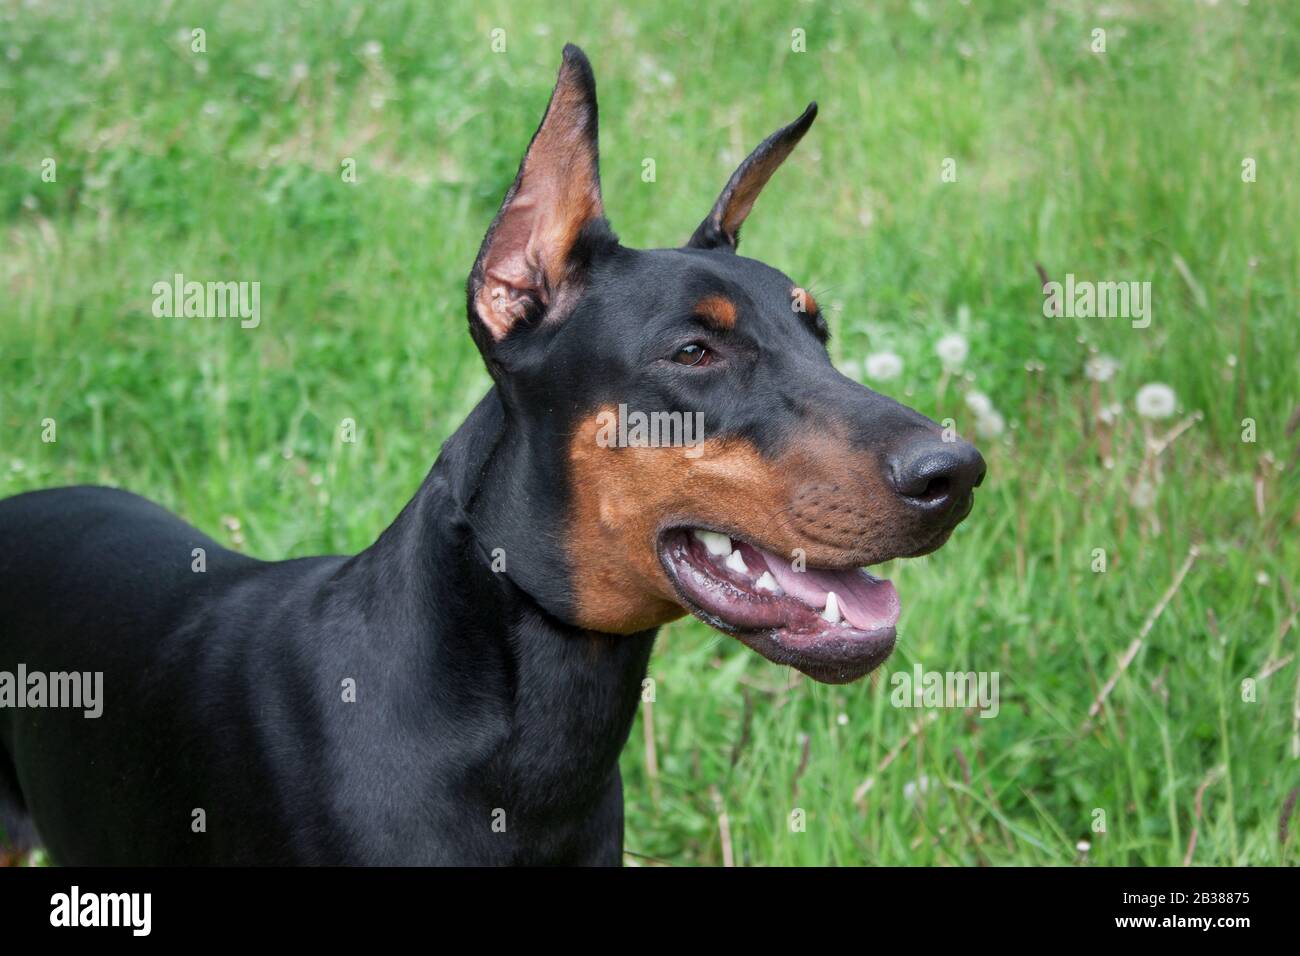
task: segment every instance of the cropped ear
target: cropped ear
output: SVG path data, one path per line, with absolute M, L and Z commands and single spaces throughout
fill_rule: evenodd
M 718 198 L 712 210 L 686 244 L 688 248 L 736 250 L 739 239 L 739 231 L 759 194 L 777 168 L 782 164 L 810 127 L 817 114 L 817 104 L 813 101 L 798 119 L 769 136 L 738 167 Z
M 562 319 L 580 294 L 592 247 L 591 234 L 613 239 L 604 220 L 598 170 L 597 103 L 594 76 L 588 59 L 578 47 L 566 44 L 557 80 L 543 119 L 533 137 L 515 179 L 484 238 L 467 284 L 470 330 L 484 351 L 522 322 Z

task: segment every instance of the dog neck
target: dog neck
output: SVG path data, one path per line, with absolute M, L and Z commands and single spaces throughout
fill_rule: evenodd
M 518 569 L 539 558 L 524 547 L 505 546 L 494 571 L 495 529 L 539 520 L 537 514 L 519 510 L 538 501 L 539 493 L 524 497 L 517 486 L 525 449 L 508 434 L 509 427 L 494 389 L 447 443 L 416 495 L 374 545 L 351 562 L 378 615 L 402 638 L 398 651 L 410 661 L 411 692 L 434 710 L 433 724 L 482 750 L 463 763 L 473 769 L 466 785 L 492 807 L 516 808 L 520 815 L 580 818 L 618 786 L 617 761 L 630 731 L 655 634 L 653 630 L 627 636 L 594 633 L 565 624 L 515 581 Z M 545 804 L 518 808 L 524 794 Z M 554 564 L 543 569 L 554 581 L 563 575 Z M 563 481 L 552 480 L 538 487 L 560 489 Z

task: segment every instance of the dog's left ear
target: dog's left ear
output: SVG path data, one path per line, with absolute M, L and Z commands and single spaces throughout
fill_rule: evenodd
M 769 136 L 736 169 L 708 215 L 685 245 L 690 248 L 735 250 L 738 245 L 740 229 L 762 189 L 776 170 L 790 154 L 809 128 L 817 114 L 817 104 L 813 101 L 798 119 Z
M 471 330 L 482 351 L 486 352 L 519 324 L 563 318 L 579 296 L 596 237 L 613 240 L 604 218 L 598 171 L 597 103 L 594 76 L 588 59 L 578 47 L 568 43 L 544 118 L 534 135 L 514 181 L 484 239 L 469 278 L 467 291 Z

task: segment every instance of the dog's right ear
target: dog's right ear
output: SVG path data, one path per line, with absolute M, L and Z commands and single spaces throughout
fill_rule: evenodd
M 604 218 L 598 170 L 597 104 L 594 76 L 589 62 L 578 46 L 565 45 L 558 78 L 543 119 L 528 148 L 517 175 L 483 241 L 468 282 L 468 306 L 472 334 L 485 355 L 516 327 L 563 319 L 579 297 L 597 240 L 613 241 Z

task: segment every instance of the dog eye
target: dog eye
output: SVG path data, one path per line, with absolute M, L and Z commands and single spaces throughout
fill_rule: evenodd
M 692 343 L 681 348 L 673 357 L 674 362 L 688 366 L 704 366 L 709 364 L 711 360 L 711 354 L 708 349 L 697 343 Z

